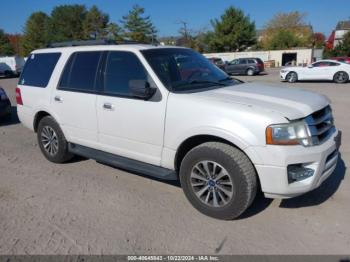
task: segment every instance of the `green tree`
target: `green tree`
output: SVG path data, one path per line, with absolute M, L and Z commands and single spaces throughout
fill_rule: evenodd
M 273 34 L 273 35 L 267 43 L 265 47 L 268 49 L 275 50 L 288 49 L 293 47 L 297 47 L 299 44 L 299 39 L 291 32 L 290 31 L 282 29 Z
M 85 38 L 89 38 L 93 35 L 95 39 L 99 39 L 104 38 L 107 34 L 107 25 L 109 21 L 109 16 L 101 11 L 94 5 L 91 8 L 86 14 L 85 18 L 83 22 L 83 26 Z
M 86 9 L 84 5 L 79 5 L 63 5 L 57 6 L 53 9 L 51 13 L 50 28 L 50 34 L 49 36 L 51 41 L 61 41 L 80 40 L 86 38 L 83 25 L 87 13 Z
M 311 47 L 314 41 L 313 36 L 312 27 L 306 24 L 304 20 L 305 20 L 306 14 L 295 11 L 296 12 L 284 13 L 277 13 L 265 26 L 260 45 L 265 49 L 281 49 L 291 47 Z M 293 41 L 289 44 L 285 41 L 288 39 Z
M 24 35 L 22 41 L 21 39 L 21 44 L 23 48 L 23 55 L 27 56 L 30 52 L 36 49 L 44 47 L 48 44 L 49 40 L 48 35 L 48 27 L 50 18 L 45 13 L 41 12 L 36 12 L 31 14 L 31 15 L 27 20 L 24 29 Z
M 107 37 L 112 40 L 121 41 L 123 40 L 123 35 L 122 37 L 123 31 L 122 33 L 122 28 L 116 23 L 115 23 L 112 22 L 107 25 Z
M 212 20 L 211 23 L 214 29 L 214 33 L 212 38 L 210 42 L 210 49 L 217 51 L 242 51 L 256 43 L 256 34 L 255 23 L 251 21 L 249 17 L 244 14 L 242 10 L 233 7 L 229 7 L 219 19 Z
M 286 13 L 282 13 L 282 12 L 275 14 L 271 20 L 266 24 L 265 29 L 276 29 L 295 28 L 303 27 L 306 25 L 304 21 L 305 21 L 306 15 L 305 13 L 301 13 L 297 11 L 293 11 L 295 12 Z
M 10 42 L 8 37 L 2 29 L 0 29 L 0 55 L 12 55 L 14 54 L 14 50 Z
M 121 22 L 123 25 L 124 34 L 125 38 L 136 41 L 148 43 L 152 42 L 156 40 L 156 35 L 157 31 L 151 20 L 150 16 L 144 16 L 144 12 L 145 12 L 144 8 L 137 5 L 134 5 L 133 7 L 126 16 L 123 16 Z

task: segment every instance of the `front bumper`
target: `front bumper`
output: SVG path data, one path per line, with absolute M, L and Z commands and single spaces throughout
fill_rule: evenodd
M 269 146 L 255 148 L 258 154 L 263 161 L 263 164 L 257 164 L 255 165 L 260 181 L 262 190 L 267 198 L 291 198 L 308 192 L 318 187 L 332 174 L 336 167 L 339 155 L 336 139 L 341 134 L 337 131 L 331 135 L 329 139 L 322 144 L 314 147 L 292 146 L 279 146 L 267 145 Z M 291 183 L 288 182 L 287 165 L 302 164 L 314 170 L 313 176 L 303 180 Z
M 284 80 L 282 81 L 286 80 L 286 77 L 289 72 L 280 72 L 280 76 L 281 80 Z

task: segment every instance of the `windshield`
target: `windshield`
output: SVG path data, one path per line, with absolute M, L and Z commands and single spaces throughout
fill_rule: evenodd
M 180 48 L 160 48 L 158 49 L 150 49 L 141 51 L 144 56 L 166 88 L 171 91 L 190 91 L 205 88 L 215 88 L 241 83 L 239 81 L 232 79 L 224 72 L 217 67 L 202 55 L 190 49 Z

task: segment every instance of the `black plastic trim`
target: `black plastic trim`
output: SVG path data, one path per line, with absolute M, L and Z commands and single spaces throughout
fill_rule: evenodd
M 98 150 L 80 145 L 71 143 L 69 143 L 68 150 L 72 153 L 88 158 L 90 158 L 103 163 L 119 168 L 138 173 L 164 180 L 178 180 L 177 173 L 173 170 L 168 169 L 150 164 L 139 161 L 116 155 Z

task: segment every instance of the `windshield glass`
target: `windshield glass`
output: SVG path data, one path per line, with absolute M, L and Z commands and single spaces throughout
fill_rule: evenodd
M 164 85 L 171 91 L 190 91 L 203 88 L 216 88 L 235 84 L 240 82 L 230 78 L 228 75 L 217 67 L 202 55 L 190 49 L 180 48 L 160 48 L 158 49 L 150 49 L 141 51 L 144 56 Z

